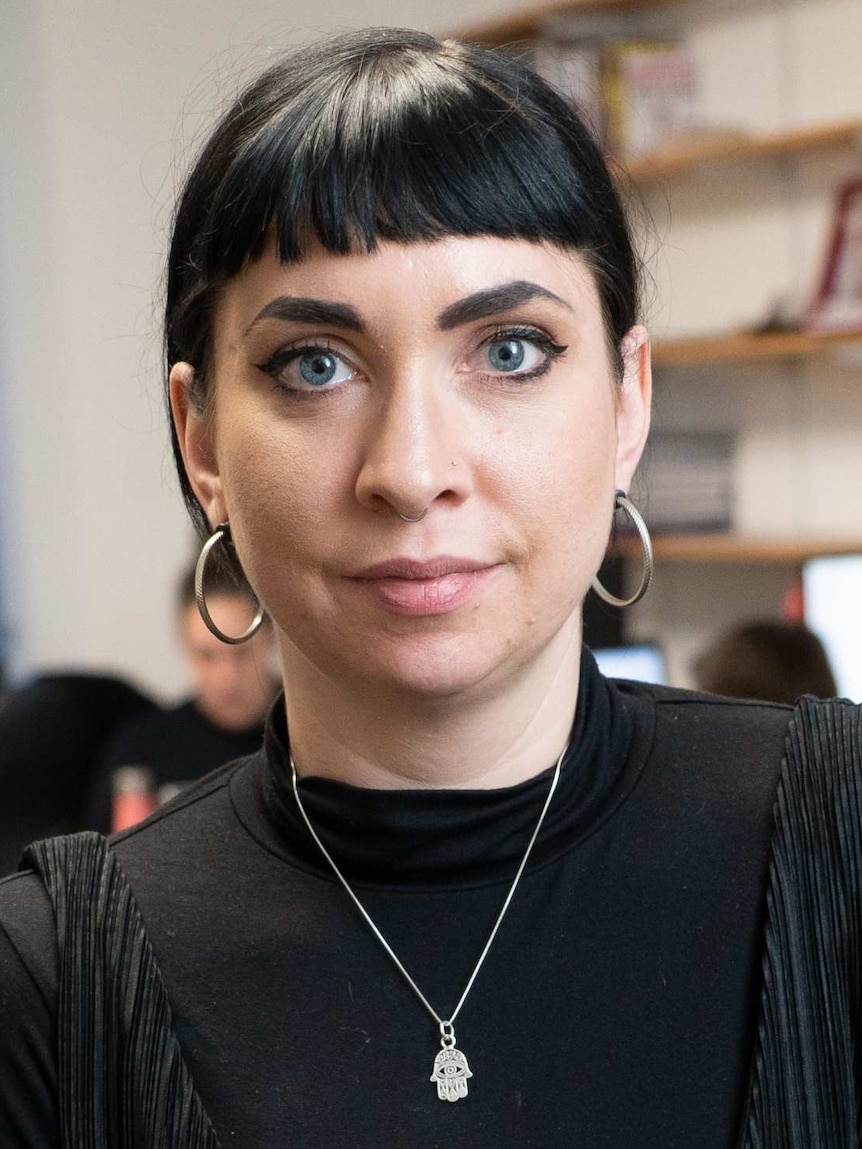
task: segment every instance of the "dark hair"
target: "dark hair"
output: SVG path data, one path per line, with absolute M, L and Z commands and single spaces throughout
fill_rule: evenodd
M 790 703 L 806 693 L 827 699 L 836 695 L 836 684 L 824 649 L 818 637 L 803 625 L 765 621 L 743 624 L 726 633 L 695 661 L 694 670 L 700 688 L 710 692 L 736 697 Z
M 283 58 L 246 89 L 217 126 L 188 177 L 179 200 L 167 270 L 165 337 L 167 365 L 186 360 L 196 369 L 189 401 L 202 408 L 207 399 L 212 341 L 211 321 L 221 287 L 248 262 L 258 259 L 273 236 L 282 262 L 299 261 L 310 238 L 334 254 L 374 250 L 379 240 L 410 242 L 449 236 L 492 236 L 544 241 L 583 253 L 595 275 L 614 370 L 622 373 L 621 340 L 638 318 L 638 266 L 622 207 L 600 151 L 586 127 L 558 93 L 513 57 L 410 30 L 373 29 L 325 40 Z M 173 445 L 184 497 L 199 530 L 206 531 L 206 520 L 185 475 L 174 430 Z

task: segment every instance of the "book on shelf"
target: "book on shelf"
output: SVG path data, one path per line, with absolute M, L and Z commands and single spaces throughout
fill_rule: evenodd
M 731 432 L 720 432 L 658 429 L 651 434 L 650 446 L 633 485 L 632 496 L 644 514 L 651 531 L 667 533 L 729 531 L 734 527 L 736 436 Z
M 669 140 L 691 129 L 695 120 L 695 71 L 691 55 L 682 43 L 673 41 L 635 40 L 610 41 L 605 48 L 603 91 L 606 109 L 606 140 L 609 150 L 622 158 L 636 158 L 657 150 Z
M 862 179 L 856 179 L 841 185 L 837 190 L 825 251 L 817 281 L 813 300 L 805 315 L 804 326 L 808 331 L 822 332 L 856 330 L 862 328 Z
M 607 37 L 598 36 L 565 38 L 560 37 L 539 39 L 533 46 L 531 62 L 538 72 L 576 108 L 603 147 L 622 159 L 635 158 L 657 150 L 669 141 L 691 130 L 695 124 L 696 100 L 696 74 L 691 54 L 682 42 L 617 36 Z

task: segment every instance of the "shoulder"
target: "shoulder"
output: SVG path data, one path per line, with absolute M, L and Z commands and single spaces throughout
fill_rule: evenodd
M 823 699 L 807 696 L 800 699 L 794 712 L 794 739 L 807 741 L 812 745 L 817 745 L 828 756 L 858 763 L 862 754 L 862 706 L 845 698 Z
M 828 805 L 831 814 L 844 826 L 840 836 L 862 845 L 862 707 L 845 699 L 821 700 L 809 697 L 801 699 L 795 710 L 787 746 L 787 762 L 782 782 L 785 812 Z
M 794 708 L 782 704 L 734 699 L 694 691 L 636 683 L 618 683 L 620 689 L 653 709 L 655 717 L 653 763 L 667 779 L 674 779 L 695 797 L 701 797 L 715 809 L 730 804 L 742 812 L 747 808 L 767 814 L 772 810 Z
M 242 907 L 259 892 L 259 884 L 271 870 L 270 855 L 246 827 L 236 810 L 236 791 L 254 790 L 259 784 L 262 754 L 231 762 L 192 785 L 142 823 L 108 839 L 141 914 L 165 979 L 180 976 L 189 954 L 199 953 L 202 937 L 210 936 L 213 921 L 237 910 L 236 921 L 242 920 Z
M 688 736 L 699 732 L 707 736 L 730 737 L 735 744 L 744 744 L 752 747 L 777 745 L 786 737 L 794 711 L 793 707 L 785 704 L 762 701 L 738 699 L 691 690 L 629 681 L 617 681 L 616 685 L 623 693 L 654 707 L 657 722 L 665 732 L 675 730 Z
M 126 830 L 111 836 L 109 840 L 119 854 L 128 854 L 142 847 L 156 849 L 174 839 L 192 846 L 189 836 L 194 829 L 216 828 L 223 820 L 233 818 L 229 793 L 231 783 L 235 776 L 247 770 L 253 763 L 255 755 L 227 762 L 184 788 L 180 794 L 162 806 L 147 819 Z
M 786 737 L 794 711 L 793 707 L 785 704 L 763 701 L 738 699 L 696 691 L 667 687 L 650 686 L 646 688 L 653 697 L 658 721 L 681 730 L 698 730 L 730 738 L 735 746 L 749 746 L 754 749 L 760 746 L 780 745 Z
M 198 877 L 203 878 L 214 858 L 221 858 L 228 864 L 246 849 L 247 835 L 235 812 L 231 790 L 234 780 L 248 777 L 259 764 L 257 755 L 252 755 L 225 764 L 183 789 L 179 795 L 162 806 L 148 818 L 129 829 L 108 838 L 117 858 L 138 893 L 144 890 L 161 891 L 159 895 L 169 899 L 172 891 L 194 888 Z

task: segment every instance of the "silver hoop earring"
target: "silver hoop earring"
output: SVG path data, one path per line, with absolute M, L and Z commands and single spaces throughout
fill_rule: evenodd
M 195 596 L 198 609 L 202 619 L 207 627 L 214 636 L 224 643 L 231 645 L 241 644 L 252 638 L 260 628 L 264 617 L 264 607 L 258 602 L 255 616 L 247 629 L 240 635 L 235 637 L 229 636 L 222 632 L 212 619 L 205 600 L 205 590 L 204 586 L 206 565 L 211 552 L 219 542 L 230 542 L 230 525 L 226 522 L 218 525 L 202 547 L 195 569 Z
M 614 511 L 621 509 L 629 516 L 639 535 L 643 549 L 643 569 L 641 582 L 637 590 L 630 598 L 622 599 L 612 594 L 601 584 L 597 574 L 592 581 L 592 588 L 606 603 L 618 607 L 628 607 L 638 602 L 646 594 L 652 579 L 654 567 L 654 556 L 651 538 L 644 519 L 633 503 L 629 500 L 624 491 L 618 490 L 615 492 Z

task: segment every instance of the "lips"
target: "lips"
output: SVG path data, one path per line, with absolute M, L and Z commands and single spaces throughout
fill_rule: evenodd
M 456 573 L 471 573 L 491 567 L 496 564 L 476 560 L 445 555 L 426 560 L 418 560 L 405 557 L 399 557 L 368 567 L 353 577 L 361 579 L 397 579 L 420 580 L 433 579 Z
M 498 568 L 498 564 L 451 556 L 440 556 L 427 560 L 418 560 L 401 557 L 371 566 L 352 578 L 355 585 L 370 596 L 378 605 L 391 612 L 404 615 L 436 615 L 451 612 L 472 600 Z

